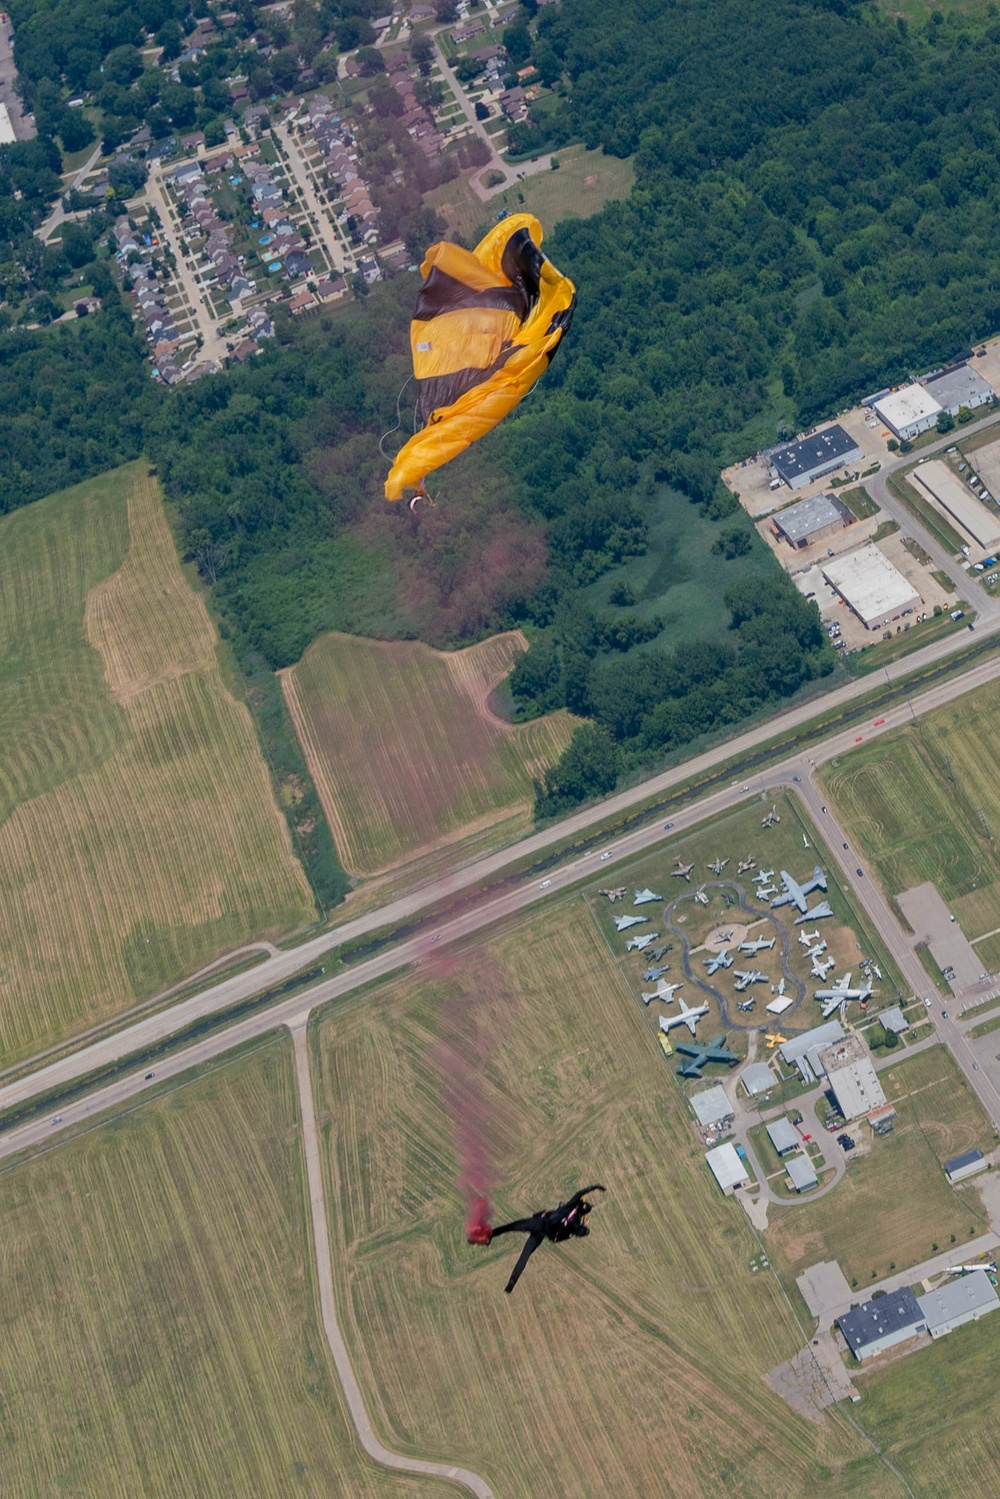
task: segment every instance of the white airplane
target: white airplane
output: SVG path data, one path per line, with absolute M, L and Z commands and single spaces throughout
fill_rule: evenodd
M 631 915 L 621 915 L 613 918 L 618 932 L 622 932 L 635 925 L 647 922 L 649 918 L 642 917 Z
M 726 969 L 732 966 L 733 958 L 727 949 L 722 949 L 718 953 L 703 960 L 706 966 L 708 976 L 713 975 L 718 969 L 722 968 Z
M 634 937 L 626 942 L 626 951 L 635 951 L 640 952 L 653 943 L 658 937 L 659 933 L 653 933 Z
M 737 992 L 742 992 L 752 984 L 767 982 L 767 976 L 761 970 L 753 969 L 754 970 L 741 971 L 737 970 L 735 975 L 736 981 L 734 986 Z
M 814 957 L 811 967 L 811 975 L 823 981 L 836 965 L 835 958 L 831 957 L 822 962 Z
M 646 903 L 655 902 L 659 902 L 663 900 L 663 896 L 654 893 L 648 887 L 642 890 L 635 890 L 633 904 L 637 906 Z
M 681 982 L 670 984 L 659 980 L 654 991 L 646 991 L 642 993 L 643 1002 L 647 1005 L 652 1001 L 657 1000 L 667 1003 L 671 1002 L 676 994 L 683 986 Z
M 780 822 L 780 817 L 777 813 L 776 806 L 772 806 L 771 811 L 762 819 L 761 827 L 765 829 L 771 827 L 775 824 Z
M 882 973 L 880 968 L 877 964 L 873 964 L 874 973 L 877 979 L 882 980 Z
M 820 934 L 818 929 L 811 934 L 804 932 L 799 934 L 798 940 L 803 946 L 808 947 L 819 938 Z
M 758 899 L 768 899 L 777 893 L 777 887 L 772 885 L 758 887 L 757 893 Z
M 759 869 L 753 878 L 755 883 L 762 884 L 766 883 L 772 879 L 774 875 L 774 869 L 767 870 Z
M 873 994 L 872 986 L 868 983 L 860 987 L 851 988 L 852 973 L 848 972 L 843 978 L 839 980 L 832 988 L 817 990 L 814 998 L 821 1003 L 823 1018 L 827 1018 L 841 1004 L 851 1000 L 866 1002 Z
M 718 933 L 717 940 L 722 943 L 726 944 L 731 941 L 732 935 L 732 931 L 720 932 Z
M 803 832 L 803 844 L 805 849 L 809 849 L 811 846 L 808 841 L 807 837 Z
M 740 943 L 739 952 L 750 955 L 755 955 L 764 950 L 769 950 L 773 948 L 775 944 L 775 938 L 767 939 L 763 937 L 758 938 Z
M 738 1011 L 745 1012 L 751 1011 L 755 1007 L 756 1001 L 755 997 L 751 997 L 750 999 L 738 1002 Z
M 811 959 L 820 958 L 827 949 L 827 942 L 825 940 L 814 943 L 816 944 L 809 948 L 805 955 Z M 814 935 L 819 936 L 818 932 Z
M 701 886 L 696 892 L 694 897 L 697 902 L 705 906 L 709 905 L 709 898 L 705 892 L 704 886 Z
M 948 1267 L 948 1274 L 963 1276 L 980 1271 L 993 1275 L 997 1275 L 997 1265 L 994 1263 L 984 1263 L 979 1265 L 967 1264 L 958 1265 Z
M 686 1005 L 682 998 L 678 998 L 680 1013 L 668 1017 L 660 1016 L 659 1021 L 659 1029 L 667 1034 L 675 1026 L 683 1024 L 687 1026 L 693 1037 L 696 1033 L 697 1020 L 708 1013 L 709 1007 L 707 1003 L 697 1007 L 690 1007 Z
M 833 914 L 832 909 L 828 901 L 822 901 L 815 906 L 805 911 L 796 921 L 795 925 L 801 925 L 811 920 L 832 917 Z
M 826 891 L 827 881 L 823 870 L 817 865 L 809 878 L 803 882 L 798 882 L 785 870 L 779 872 L 784 891 L 771 902 L 773 908 L 793 903 L 802 914 L 806 912 L 808 895 L 818 889 Z
M 777 987 L 777 992 L 779 996 L 784 996 L 786 985 L 786 980 L 782 976 Z

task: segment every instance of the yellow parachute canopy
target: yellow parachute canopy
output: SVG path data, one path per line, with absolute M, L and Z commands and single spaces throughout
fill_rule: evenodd
M 559 273 L 539 248 L 543 235 L 539 221 L 527 213 L 503 218 L 471 253 L 449 241 L 431 245 L 421 266 L 422 282 L 410 330 L 414 377 L 417 385 L 416 413 L 423 426 L 399 451 L 385 485 L 386 500 L 399 500 L 407 488 L 421 490 L 426 474 L 451 460 L 493 428 L 527 395 L 546 368 L 572 318 L 576 299 L 574 283 Z

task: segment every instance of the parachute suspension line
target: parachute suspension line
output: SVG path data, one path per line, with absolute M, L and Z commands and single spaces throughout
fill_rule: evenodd
M 412 374 L 404 381 L 397 395 L 396 406 L 396 423 L 386 431 L 379 440 L 379 451 L 391 468 L 393 462 L 385 452 L 383 445 L 387 437 L 401 428 L 401 402 L 404 391 L 414 378 Z M 414 429 L 415 431 L 416 411 L 414 407 Z

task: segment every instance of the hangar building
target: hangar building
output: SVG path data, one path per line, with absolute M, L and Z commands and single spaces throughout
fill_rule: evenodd
M 874 403 L 874 410 L 885 424 L 899 440 L 909 441 L 935 426 L 942 407 L 925 386 L 913 384 L 889 393 Z
M 809 437 L 774 450 L 771 454 L 771 467 L 775 475 L 782 480 L 792 489 L 798 489 L 846 464 L 861 460 L 864 455 L 853 438 L 839 425 L 835 425 Z
M 885 556 L 874 543 L 868 543 L 845 556 L 827 560 L 822 567 L 823 576 L 868 630 L 881 629 L 905 613 L 918 610 L 922 600 L 909 581 Z
M 987 551 L 1000 550 L 1000 518 L 988 509 L 966 486 L 944 461 L 935 459 L 914 469 L 912 476 L 929 496 L 934 507 L 959 528 L 965 539 Z
M 785 1163 L 787 1175 L 796 1192 L 801 1193 L 817 1186 L 819 1180 L 813 1164 L 809 1157 L 805 1153 L 789 1158 Z
M 852 1035 L 820 1052 L 819 1062 L 826 1074 L 829 1086 L 846 1120 L 851 1120 L 884 1106 L 886 1099 L 872 1064 L 868 1048 L 860 1036 Z
M 766 1132 L 775 1150 L 780 1157 L 799 1149 L 800 1141 L 797 1131 L 786 1116 L 766 1125 Z
M 732 1195 L 736 1188 L 742 1186 L 750 1180 L 749 1172 L 732 1143 L 728 1142 L 706 1152 L 705 1160 L 725 1195 Z
M 970 410 L 987 405 L 992 401 L 994 394 L 992 387 L 970 366 L 964 363 L 952 367 L 927 380 L 925 387 L 942 408 L 954 416 L 963 406 Z
M 970 1273 L 946 1283 L 917 1299 L 932 1338 L 943 1336 L 955 1328 L 998 1309 L 1000 1299 L 985 1270 L 976 1270 Z
M 820 494 L 791 505 L 772 518 L 771 528 L 775 537 L 786 542 L 795 549 L 802 549 L 841 531 L 856 522 L 856 518 L 843 502 L 831 494 Z
M 717 1084 L 693 1095 L 690 1100 L 692 1107 L 700 1125 L 704 1128 L 722 1129 L 728 1127 L 734 1120 L 734 1110 L 722 1086 Z
M 784 1063 L 797 1067 L 805 1083 L 813 1083 L 822 1072 L 819 1056 L 823 1049 L 842 1039 L 846 1033 L 838 1020 L 832 1020 L 779 1045 L 779 1051 Z
M 836 1323 L 856 1359 L 861 1361 L 874 1356 L 912 1337 L 918 1332 L 926 1330 L 926 1321 L 915 1296 L 908 1286 L 864 1303 L 836 1319 Z
M 955 1183 L 986 1169 L 988 1163 L 980 1150 L 974 1149 L 945 1162 L 944 1169 L 950 1182 Z
M 770 1091 L 775 1086 L 775 1076 L 766 1063 L 752 1063 L 745 1068 L 741 1075 L 740 1081 L 750 1097 L 755 1098 Z

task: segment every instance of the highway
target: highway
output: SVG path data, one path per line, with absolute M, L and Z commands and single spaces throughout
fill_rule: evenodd
M 0 1091 L 0 1111 L 26 1102 L 37 1094 L 62 1086 L 158 1042 L 305 967 L 345 940 L 415 915 L 449 896 L 466 897 L 459 909 L 416 935 L 187 1047 L 154 1064 L 155 1083 L 174 1077 L 282 1025 L 301 1026 L 313 1008 L 341 998 L 426 956 L 430 942 L 454 944 L 508 920 L 537 904 L 567 894 L 580 880 L 611 875 L 617 865 L 734 806 L 748 794 L 737 783 L 695 799 L 672 815 L 669 835 L 658 819 L 608 843 L 603 860 L 597 849 L 566 860 L 541 880 L 534 876 L 490 893 L 489 880 L 529 852 L 540 852 L 573 831 L 581 831 L 727 757 L 743 742 L 749 747 L 773 735 L 778 725 L 773 721 L 739 740 L 661 775 L 507 849 L 488 856 L 338 928 L 5 1085 Z M 912 992 L 923 995 L 931 987 L 909 936 L 903 932 L 868 871 L 859 879 L 854 871 L 863 864 L 829 811 L 823 812 L 822 794 L 812 778 L 818 766 L 947 703 L 1000 675 L 1000 652 L 991 653 L 972 668 L 891 709 L 864 729 L 849 728 L 818 745 L 787 757 L 744 783 L 753 795 L 793 788 L 824 836 L 843 881 L 896 960 Z M 0 1160 L 38 1145 L 108 1109 L 125 1105 L 148 1087 L 143 1069 L 135 1069 L 65 1106 L 57 1124 L 45 1116 L 0 1135 Z M 992 1117 L 1000 1120 L 1000 1091 L 981 1065 L 974 1069 L 971 1045 L 936 1013 L 935 1020 Z M 817 712 L 812 705 L 784 717 L 793 721 Z

